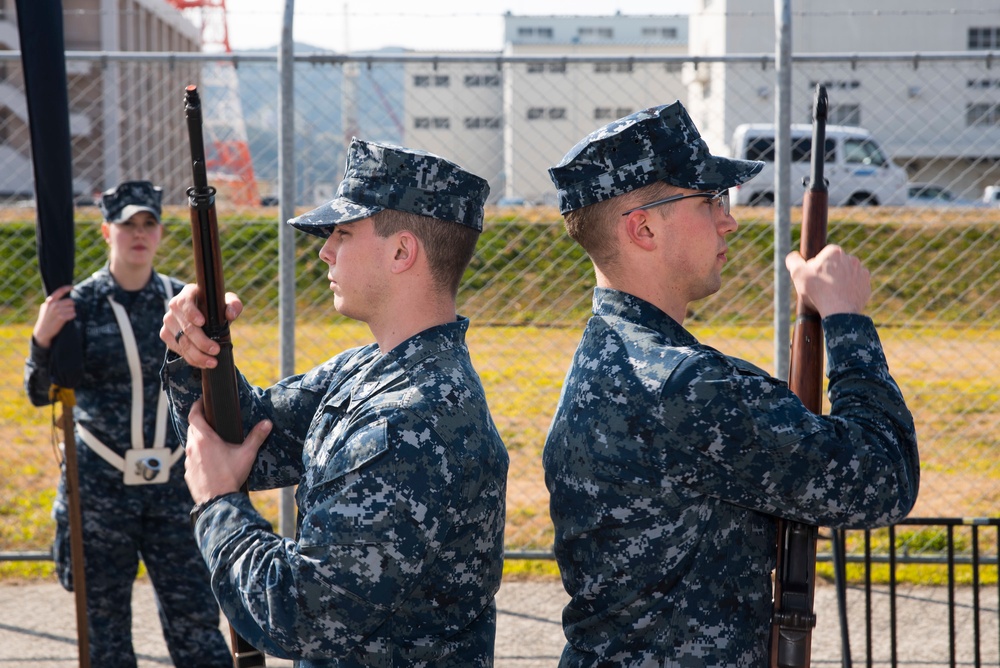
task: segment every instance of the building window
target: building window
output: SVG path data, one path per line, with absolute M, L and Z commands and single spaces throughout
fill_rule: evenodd
M 473 74 L 464 76 L 464 83 L 466 87 L 498 87 L 500 84 L 500 74 Z
M 1000 104 L 986 103 L 971 103 L 966 106 L 966 124 L 970 127 L 989 127 L 1000 126 Z
M 527 63 L 526 68 L 527 73 L 543 73 L 547 71 L 548 73 L 566 74 L 566 62 L 560 62 L 545 63 L 537 62 L 530 62 L 532 63 Z
M 594 73 L 629 73 L 633 72 L 633 63 L 629 62 L 618 62 L 612 63 L 600 62 L 594 64 Z
M 1000 27 L 973 27 L 968 29 L 968 46 L 969 50 L 993 50 L 1000 49 Z
M 518 27 L 517 32 L 517 36 L 521 38 L 536 37 L 544 39 L 552 39 L 554 34 L 553 28 L 549 27 Z
M 450 83 L 450 79 L 449 75 L 414 75 L 413 80 L 414 87 L 448 87 Z
M 642 37 L 650 39 L 658 39 L 673 40 L 677 39 L 678 35 L 677 29 L 674 27 L 643 27 L 641 31 Z
M 466 129 L 500 129 L 500 117 L 466 117 L 464 120 L 464 125 Z
M 450 119 L 446 117 L 414 117 L 414 129 L 428 129 L 432 128 L 437 129 L 450 129 Z
M 627 116 L 633 112 L 632 108 L 620 107 L 614 109 L 610 108 L 601 107 L 599 108 L 595 108 L 594 115 L 595 120 L 613 120 Z
M 582 38 L 591 38 L 596 37 L 602 39 L 613 39 L 613 29 L 609 27 L 600 27 L 596 28 L 590 27 L 580 27 L 578 30 L 578 36 Z
M 855 90 L 860 88 L 861 84 L 860 80 L 831 80 L 822 82 L 814 81 L 810 82 L 810 89 L 815 89 L 816 85 L 819 84 L 823 85 L 828 90 Z
M 530 107 L 527 112 L 527 120 L 537 120 L 547 118 L 550 120 L 565 120 L 568 110 L 564 107 L 553 107 L 549 108 L 539 107 Z
M 859 104 L 831 104 L 828 109 L 827 123 L 831 125 L 838 125 L 861 126 L 861 112 Z M 812 112 L 810 109 L 810 123 Z

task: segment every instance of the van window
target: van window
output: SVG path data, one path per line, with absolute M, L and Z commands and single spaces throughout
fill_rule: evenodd
M 850 163 L 857 163 L 878 166 L 883 166 L 887 161 L 877 144 L 870 140 L 864 139 L 853 139 L 849 138 L 844 141 L 845 162 Z
M 774 162 L 775 158 L 774 149 L 774 139 L 770 137 L 759 137 L 749 140 L 746 150 L 745 158 L 749 160 L 758 160 L 768 162 Z M 810 162 L 812 137 L 801 137 L 792 140 L 791 157 L 793 162 Z M 834 140 L 827 138 L 825 142 L 826 150 L 825 162 L 834 162 L 836 153 Z

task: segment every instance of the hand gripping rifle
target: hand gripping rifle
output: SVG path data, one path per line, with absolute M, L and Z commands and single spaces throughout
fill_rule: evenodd
M 216 368 L 202 370 L 202 386 L 205 415 L 209 424 L 227 443 L 243 443 L 244 434 L 240 411 L 237 380 L 228 321 L 225 314 L 225 293 L 215 205 L 216 190 L 207 183 L 206 163 L 203 139 L 201 105 L 196 85 L 189 85 L 185 91 L 185 112 L 188 128 L 192 158 L 193 186 L 187 190 L 190 212 L 192 239 L 200 308 L 205 318 L 204 333 L 220 345 Z M 251 668 L 265 666 L 264 654 L 240 637 L 230 624 L 234 668 Z M 245 482 L 241 491 L 247 492 Z
M 813 611 L 815 578 L 817 527 L 779 518 L 777 522 L 777 563 L 775 572 L 774 605 L 770 651 L 770 668 L 807 668 L 810 664 L 811 637 L 816 618 Z M 823 371 L 823 334 L 819 315 L 799 294 L 790 356 L 789 387 L 810 411 L 819 414 L 822 409 Z M 814 101 L 810 178 L 803 205 L 803 220 L 801 228 L 800 253 L 806 261 L 817 255 L 826 244 L 828 204 L 828 193 L 823 171 L 825 154 L 825 135 L 828 104 L 826 89 L 821 85 L 817 85 Z

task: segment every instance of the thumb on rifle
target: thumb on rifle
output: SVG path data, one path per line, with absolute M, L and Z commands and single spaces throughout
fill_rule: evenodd
M 786 268 L 793 277 L 796 272 L 806 261 L 798 250 L 794 250 L 786 255 L 785 262 Z

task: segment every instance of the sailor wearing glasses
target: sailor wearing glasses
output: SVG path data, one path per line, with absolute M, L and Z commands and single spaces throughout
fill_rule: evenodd
M 678 102 L 637 112 L 589 134 L 550 170 L 568 233 L 586 250 L 594 265 L 596 282 L 592 313 L 567 375 L 542 456 L 555 530 L 555 552 L 570 600 L 562 616 L 567 643 L 559 666 L 766 666 L 771 612 L 771 572 L 775 565 L 775 516 L 822 526 L 864 528 L 902 520 L 915 502 L 920 475 L 913 420 L 892 377 L 872 320 L 862 314 L 870 295 L 869 274 L 857 259 L 830 245 L 808 263 L 795 251 L 785 260 L 795 287 L 820 313 L 826 338 L 831 415 L 817 416 L 808 411 L 783 381 L 750 364 L 702 344 L 683 324 L 691 303 L 719 291 L 737 223 L 729 209 L 728 191 L 759 173 L 762 163 L 713 156 L 682 105 Z

